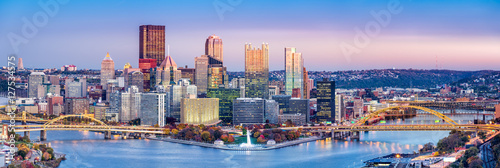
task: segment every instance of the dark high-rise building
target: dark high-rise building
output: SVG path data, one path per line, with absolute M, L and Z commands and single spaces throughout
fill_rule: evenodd
M 328 79 L 324 78 L 323 81 L 317 81 L 317 111 L 318 111 L 316 115 L 317 119 L 317 121 L 322 122 L 335 122 L 335 115 L 334 117 L 335 109 L 335 82 L 333 81 L 328 81 Z
M 274 100 L 277 102 L 278 102 L 279 106 L 280 114 L 288 114 L 288 111 L 290 100 L 292 96 L 290 95 L 273 95 L 272 98 Z
M 245 81 L 246 79 L 245 86 L 245 97 L 250 98 L 256 98 L 269 99 L 269 64 L 268 60 L 269 54 L 268 55 L 269 49 L 269 44 L 262 44 L 262 48 L 258 49 L 252 48 L 251 44 L 245 44 Z
M 310 115 L 309 106 L 309 101 L 308 99 L 304 99 L 292 98 L 289 103 L 288 114 L 296 114 L 300 113 L 302 115 L 306 116 L 305 119 L 306 119 L 305 122 L 309 122 Z
M 139 42 L 139 59 L 155 59 L 156 61 L 156 66 L 158 66 L 162 63 L 165 58 L 165 26 L 161 25 L 142 25 L 141 27 L 140 25 Z
M 230 89 L 221 87 L 219 88 L 209 88 L 207 92 L 207 97 L 210 98 L 219 98 L 219 117 L 222 122 L 226 124 L 227 123 L 232 123 L 233 121 L 233 101 L 238 98 L 240 97 L 240 89 Z

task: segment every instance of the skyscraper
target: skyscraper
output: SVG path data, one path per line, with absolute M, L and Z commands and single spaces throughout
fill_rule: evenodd
M 317 81 L 317 115 L 317 121 L 322 122 L 335 122 L 335 114 L 334 116 L 335 110 L 335 83 L 334 81 L 330 81 L 326 78 L 325 77 L 323 81 Z
M 205 55 L 209 55 L 218 60 L 221 62 L 223 62 L 223 45 L 222 41 L 219 37 L 215 35 L 212 35 L 208 37 L 205 44 Z
M 100 83 L 103 88 L 103 90 L 107 90 L 107 81 L 115 78 L 115 74 L 114 63 L 110 56 L 109 57 L 109 53 L 107 53 L 106 56 L 101 63 L 101 74 L 100 79 L 101 79 Z
M 175 85 L 181 78 L 181 71 L 177 69 L 177 65 L 171 56 L 167 56 L 161 64 L 161 65 L 157 67 L 156 72 L 156 81 L 155 85 L 157 85 L 161 84 L 165 86 L 166 85 Z
M 232 89 L 220 87 L 221 88 L 209 88 L 207 92 L 207 97 L 210 98 L 218 98 L 219 100 L 219 117 L 222 121 L 225 124 L 229 124 L 233 122 L 233 100 L 240 97 L 240 89 Z
M 151 75 L 151 70 L 152 68 L 156 68 L 156 60 L 154 59 L 139 59 L 139 67 L 144 76 L 144 80 L 143 89 L 145 92 L 149 92 L 152 87 L 154 87 L 155 86 L 151 86 L 151 80 L 152 76 L 155 76 L 155 74 Z
M 300 98 L 303 98 L 304 92 L 304 68 L 303 63 L 304 61 L 302 57 L 301 53 L 296 53 L 296 48 L 292 47 L 289 47 L 285 48 L 285 71 L 286 69 L 285 79 L 286 83 L 285 84 L 285 93 L 288 95 L 292 95 L 292 90 L 298 88 L 299 90 Z
M 45 74 L 42 72 L 33 72 L 29 75 L 28 80 L 28 97 L 30 98 L 37 97 L 38 95 L 38 86 L 43 84 L 45 80 Z
M 269 53 L 268 55 L 269 49 L 269 44 L 262 44 L 262 49 L 258 49 L 252 48 L 251 44 L 245 44 L 245 97 L 250 98 L 259 98 L 268 99 L 269 95 L 268 92 L 269 86 L 268 88 L 269 82 L 269 65 L 268 61 Z
M 207 55 L 203 55 L 199 57 L 195 57 L 195 78 L 196 82 L 194 82 L 197 87 L 198 94 L 206 93 L 207 92 L 208 78 L 208 73 L 209 59 Z
M 310 85 L 308 84 L 309 82 L 308 72 L 304 66 L 303 69 L 303 95 L 304 93 L 303 99 L 310 99 L 310 92 L 311 88 L 309 88 Z
M 181 78 L 189 78 L 189 79 L 191 83 L 191 84 L 195 84 L 196 81 L 195 76 L 196 73 L 195 68 L 188 68 L 187 64 L 185 67 L 180 67 L 177 69 L 181 71 Z
M 155 59 L 156 61 L 156 66 L 159 66 L 163 61 L 165 57 L 165 26 L 161 25 L 141 25 L 140 27 L 139 38 L 139 59 Z
M 18 70 L 24 70 L 23 62 L 22 58 L 18 58 L 18 65 L 17 66 Z

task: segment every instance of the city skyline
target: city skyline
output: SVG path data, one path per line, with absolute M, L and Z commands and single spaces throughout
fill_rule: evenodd
M 17 53 L 9 40 L 9 33 L 21 35 L 25 18 L 29 23 L 37 12 L 44 12 L 42 6 L 25 2 L 2 1 L 2 19 L 6 24 L 0 31 L 6 38 L 0 42 L 3 55 L 15 54 L 23 59 L 25 68 L 56 68 L 69 64 L 74 64 L 81 69 L 98 69 L 104 52 L 110 52 L 119 68 L 129 62 L 136 69 L 139 52 L 137 27 L 141 25 L 165 25 L 165 44 L 170 45 L 170 54 L 180 66 L 194 67 L 193 59 L 204 53 L 204 45 L 206 37 L 214 34 L 224 39 L 225 65 L 229 71 L 244 71 L 244 51 L 241 46 L 246 42 L 266 42 L 270 44 L 269 52 L 270 70 L 280 70 L 284 67 L 283 48 L 290 46 L 300 48 L 305 60 L 304 64 L 309 71 L 326 70 L 332 71 L 344 70 L 400 68 L 429 69 L 479 70 L 487 69 L 498 70 L 496 63 L 500 61 L 500 37 L 500 24 L 494 20 L 499 14 L 500 2 L 486 1 L 468 2 L 442 1 L 438 2 L 426 1 L 399 1 L 400 12 L 392 15 L 389 24 L 381 29 L 377 36 L 371 37 L 367 47 L 359 47 L 360 52 L 349 56 L 343 54 L 340 46 L 344 42 L 353 46 L 357 26 L 362 30 L 368 23 L 377 19 L 371 14 L 386 10 L 390 1 L 381 1 L 365 3 L 353 2 L 307 2 L 295 1 L 288 4 L 281 1 L 270 2 L 267 7 L 258 6 L 263 1 L 244 1 L 230 6 L 232 10 L 228 10 L 219 15 L 214 5 L 216 1 L 199 1 L 193 5 L 180 2 L 145 2 L 113 1 L 94 4 L 97 2 L 77 2 L 71 1 L 60 5 L 54 16 L 48 17 L 48 22 L 38 28 L 32 37 L 26 38 L 27 42 L 17 45 Z M 88 15 L 82 10 L 91 10 L 97 13 Z M 448 6 L 454 7 L 442 12 Z M 296 8 L 304 11 L 296 13 Z M 291 18 L 294 22 L 285 22 Z M 45 59 L 39 59 L 41 54 Z

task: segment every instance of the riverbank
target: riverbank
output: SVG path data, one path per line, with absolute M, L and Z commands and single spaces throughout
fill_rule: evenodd
M 277 149 L 296 145 L 307 142 L 314 141 L 322 139 L 322 138 L 314 136 L 313 137 L 303 138 L 297 140 L 285 142 L 273 145 L 263 145 L 257 144 L 255 147 L 251 148 L 244 148 L 240 147 L 237 145 L 219 145 L 207 143 L 192 141 L 182 140 L 170 138 L 149 138 L 147 139 L 153 140 L 169 142 L 178 143 L 188 145 L 192 145 L 204 147 L 208 148 L 212 148 L 224 150 L 245 151 L 260 151 Z

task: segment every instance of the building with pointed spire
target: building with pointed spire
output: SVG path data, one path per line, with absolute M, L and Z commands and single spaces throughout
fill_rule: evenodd
M 182 75 L 181 71 L 177 69 L 177 65 L 170 55 L 163 60 L 163 62 L 156 69 L 156 85 L 165 85 L 163 86 L 170 85 L 174 85 L 180 80 Z
M 23 62 L 22 58 L 18 58 L 18 65 L 17 66 L 18 70 L 24 70 Z
M 101 70 L 100 79 L 101 79 L 100 83 L 103 88 L 103 90 L 107 90 L 107 81 L 115 78 L 115 73 L 114 62 L 111 58 L 108 52 L 106 55 L 106 56 L 101 63 Z

